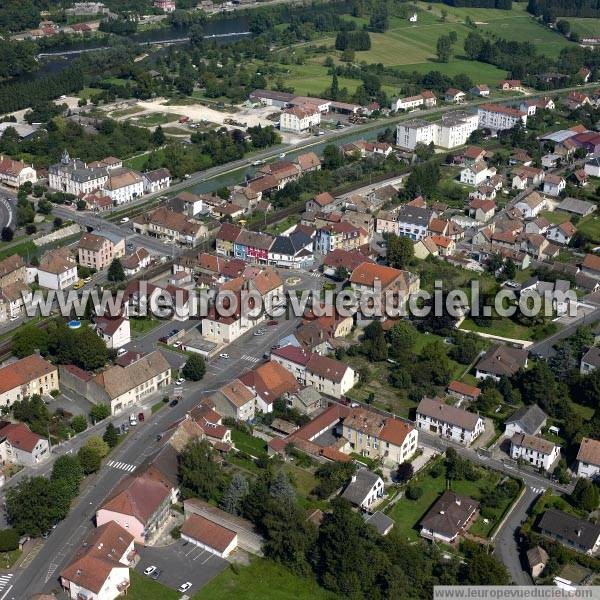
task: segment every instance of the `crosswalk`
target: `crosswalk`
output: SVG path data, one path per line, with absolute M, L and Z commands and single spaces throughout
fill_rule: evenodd
M 322 275 L 322 273 L 318 272 L 312 272 L 311 271 L 310 276 L 316 278 L 320 278 Z
M 10 573 L 6 573 L 8 574 L 4 574 L 0 575 L 0 591 L 1 593 L 10 582 L 14 574 Z
M 136 465 L 111 460 L 107 464 L 107 466 L 117 469 L 119 469 L 127 472 L 131 472 L 135 470 L 136 466 Z
M 546 491 L 545 488 L 539 487 L 531 487 L 532 491 L 536 494 L 541 494 L 545 492 Z
M 258 363 L 261 359 L 256 357 L 245 354 L 241 356 L 242 361 L 243 360 L 252 363 Z

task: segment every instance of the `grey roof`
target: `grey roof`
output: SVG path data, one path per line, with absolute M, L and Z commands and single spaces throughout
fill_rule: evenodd
M 124 237 L 118 234 L 108 231 L 100 230 L 96 230 L 92 233 L 105 238 L 111 241 L 115 245 L 119 243 L 124 240 Z
M 381 511 L 377 511 L 371 515 L 365 514 L 364 516 L 365 522 L 373 526 L 377 530 L 379 534 L 384 535 L 389 532 L 394 525 L 394 521 Z
M 288 236 L 277 236 L 269 252 L 290 255 L 295 255 L 296 253 L 312 243 L 312 239 L 307 234 L 302 231 L 294 231 Z
M 553 141 L 557 143 L 561 143 L 577 134 L 572 130 L 560 130 L 540 137 L 539 139 L 544 140 L 549 140 Z
M 585 354 L 582 359 L 582 362 L 592 365 L 596 368 L 600 368 L 600 348 L 596 347 L 591 347 Z
M 600 526 L 562 511 L 555 509 L 548 509 L 543 515 L 538 526 L 543 532 L 559 539 L 559 541 L 565 540 L 570 544 L 578 547 L 586 551 L 593 549 L 600 535 Z
M 316 403 L 321 401 L 322 396 L 314 386 L 310 385 L 300 390 L 296 393 L 296 397 L 306 406 L 309 406 Z
M 578 199 L 577 198 L 567 197 L 557 206 L 557 209 L 582 215 L 586 215 L 591 211 L 595 210 L 596 206 L 594 203 Z
M 433 213 L 430 209 L 404 205 L 398 210 L 398 221 L 418 226 L 427 227 L 431 220 Z
M 34 126 L 23 123 L 5 122 L 0 124 L 0 136 L 3 135 L 8 128 L 13 128 L 16 132 L 19 137 L 22 138 L 28 137 L 37 131 L 38 126 Z
M 544 424 L 548 417 L 548 415 L 536 404 L 529 406 L 523 406 L 514 413 L 505 421 L 505 425 L 516 423 L 521 429 L 521 430 L 530 435 L 535 435 Z
M 378 480 L 379 476 L 365 468 L 361 468 L 357 472 L 342 494 L 342 497 L 355 505 L 360 506 L 366 498 L 369 493 Z
M 499 376 L 505 375 L 510 376 L 515 374 L 519 369 L 525 367 L 528 354 L 527 350 L 520 349 L 500 344 L 496 344 L 488 350 L 476 365 L 477 370 Z
M 436 534 L 440 534 L 446 537 L 451 538 L 459 534 L 461 530 L 473 513 L 478 507 L 478 503 L 470 497 L 464 496 L 460 496 L 451 490 L 446 490 L 424 517 L 420 524 L 424 528 Z
M 170 173 L 168 169 L 164 168 L 160 168 L 155 170 L 145 172 L 141 175 L 148 181 L 153 182 L 157 182 L 163 179 L 170 177 Z
M 591 165 L 596 167 L 600 167 L 600 157 L 597 157 L 593 158 L 586 163 L 587 165 Z

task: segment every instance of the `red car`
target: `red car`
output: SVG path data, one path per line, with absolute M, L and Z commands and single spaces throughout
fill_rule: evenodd
M 270 326 L 273 326 L 278 324 L 278 321 L 276 320 L 271 320 L 266 323 Z
M 140 412 L 138 415 L 138 421 L 143 422 L 145 420 L 144 413 Z

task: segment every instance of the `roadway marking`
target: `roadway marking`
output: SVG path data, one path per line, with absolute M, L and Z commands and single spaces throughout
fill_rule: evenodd
M 136 469 L 136 465 L 131 464 L 122 462 L 119 462 L 111 460 L 111 461 L 107 462 L 107 466 L 117 469 L 119 469 L 127 472 L 131 472 L 135 470 Z
M 322 274 L 318 272 L 311 272 L 310 275 L 311 277 L 318 278 L 322 277 Z
M 241 358 L 242 360 L 253 363 L 258 363 L 261 359 L 256 357 L 245 354 L 241 356 Z
M 13 576 L 13 574 L 12 573 L 8 573 L 0 576 L 0 592 L 3 590 L 10 581 Z M 8 592 L 12 586 L 12 584 L 5 594 L 2 596 L 2 600 L 8 593 Z
M 534 493 L 539 494 L 541 494 L 545 492 L 547 490 L 544 488 L 532 487 L 531 489 Z
M 46 583 L 51 579 L 54 573 L 57 569 L 60 563 L 52 562 L 49 566 L 45 580 Z
M 4 600 L 9 593 L 10 591 L 13 587 L 12 583 L 7 589 L 5 593 L 4 593 L 0 599 L 0 600 Z M 1 588 L 0 590 L 1 592 Z

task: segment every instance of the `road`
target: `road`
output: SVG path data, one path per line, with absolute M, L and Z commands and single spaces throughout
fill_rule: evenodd
M 0 196 L 0 231 L 5 227 L 11 226 L 13 222 L 14 202 L 10 197 L 6 196 Z

